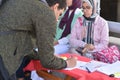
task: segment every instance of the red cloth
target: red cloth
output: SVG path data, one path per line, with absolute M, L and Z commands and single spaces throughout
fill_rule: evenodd
M 57 70 L 55 71 L 61 72 L 65 74 L 69 75 L 73 77 L 77 80 L 120 80 L 120 79 L 116 78 L 112 78 L 106 75 L 99 72 L 95 72 L 89 73 L 86 71 L 82 70 L 75 68 L 77 69 L 69 70 Z M 46 69 L 42 67 L 40 63 L 40 61 L 36 60 L 31 60 L 31 62 L 23 69 L 26 70 L 32 70 L 30 71 L 35 70 L 44 70 Z M 67 53 L 65 54 L 60 55 L 63 57 L 71 57 L 71 55 L 77 57 L 77 59 L 83 61 L 87 62 L 91 60 L 85 57 L 80 56 L 76 54 L 71 54 Z

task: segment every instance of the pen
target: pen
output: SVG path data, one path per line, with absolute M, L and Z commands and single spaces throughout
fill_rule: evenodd
M 90 73 L 92 72 L 86 67 L 87 72 Z

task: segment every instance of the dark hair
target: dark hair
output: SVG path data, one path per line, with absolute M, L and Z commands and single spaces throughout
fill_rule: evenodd
M 66 8 L 66 0 L 46 0 L 48 4 L 50 7 L 56 4 L 57 2 L 59 5 L 58 9 L 62 9 Z
M 1 0 L 0 4 L 0 8 L 1 7 L 7 0 Z

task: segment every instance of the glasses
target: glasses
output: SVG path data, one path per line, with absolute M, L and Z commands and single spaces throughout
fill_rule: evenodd
M 85 6 L 87 7 L 82 6 L 82 9 L 85 10 L 85 9 L 88 10 L 92 8 L 89 6 Z

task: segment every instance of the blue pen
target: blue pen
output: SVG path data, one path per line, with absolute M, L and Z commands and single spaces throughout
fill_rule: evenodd
M 86 67 L 87 72 L 90 73 L 92 72 Z

